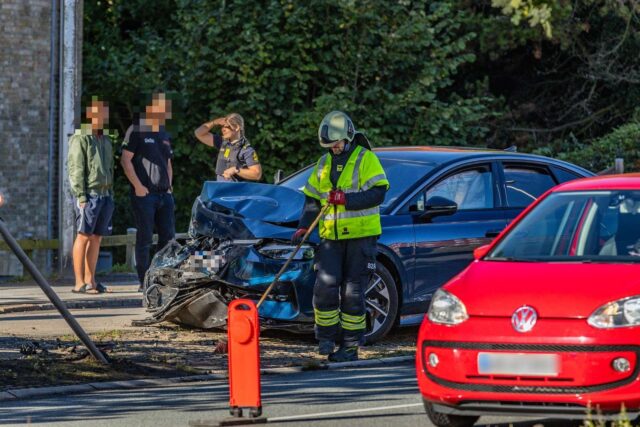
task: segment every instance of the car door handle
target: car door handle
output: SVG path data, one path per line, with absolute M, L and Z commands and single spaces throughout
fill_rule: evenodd
M 490 238 L 497 237 L 500 233 L 503 230 L 489 230 L 485 233 L 485 237 Z

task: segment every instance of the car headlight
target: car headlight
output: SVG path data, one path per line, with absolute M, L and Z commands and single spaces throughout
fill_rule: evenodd
M 591 326 L 602 329 L 636 326 L 640 325 L 640 296 L 633 296 L 610 302 L 600 307 L 592 313 L 588 320 L 588 322 Z
M 267 257 L 275 259 L 288 259 L 294 251 L 296 246 L 283 244 L 268 244 L 257 249 L 260 254 Z M 293 259 L 296 260 L 309 260 L 314 258 L 314 250 L 312 246 L 308 245 L 302 245 Z
M 441 289 L 438 289 L 432 298 L 428 313 L 429 320 L 435 323 L 451 325 L 456 325 L 468 320 L 468 315 L 465 306 L 457 297 L 450 293 Z

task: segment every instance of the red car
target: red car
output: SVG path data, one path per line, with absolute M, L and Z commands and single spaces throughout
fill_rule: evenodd
M 531 205 L 489 245 L 477 248 L 471 265 L 436 292 L 419 331 L 416 365 L 419 386 L 428 416 L 436 426 L 472 426 L 480 415 L 497 414 L 585 418 L 588 412 L 614 417 L 624 408 L 630 420 L 638 415 L 640 408 L 640 173 L 575 180 L 555 187 Z

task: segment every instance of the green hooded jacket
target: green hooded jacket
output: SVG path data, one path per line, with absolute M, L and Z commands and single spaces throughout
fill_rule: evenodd
M 96 135 L 78 131 L 69 139 L 69 148 L 67 160 L 67 167 L 72 194 L 77 198 L 79 203 L 86 203 L 88 195 L 102 196 L 112 195 L 114 164 L 113 147 L 111 139 L 107 134 Z

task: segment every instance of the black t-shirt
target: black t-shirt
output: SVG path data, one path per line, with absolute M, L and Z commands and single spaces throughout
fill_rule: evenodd
M 173 158 L 173 151 L 171 147 L 170 136 L 162 126 L 158 132 L 142 130 L 137 126 L 134 127 L 128 138 L 125 138 L 123 149 L 134 153 L 132 161 L 136 175 L 143 185 L 152 193 L 163 193 L 168 191 L 171 186 L 168 173 L 168 161 Z
M 216 160 L 216 173 L 218 181 L 228 181 L 243 180 L 236 175 L 233 180 L 224 178 L 223 174 L 225 170 L 231 167 L 245 168 L 254 165 L 259 164 L 258 156 L 247 140 L 243 138 L 236 143 L 232 143 L 223 139 L 220 135 L 214 133 L 214 147 L 218 149 Z

